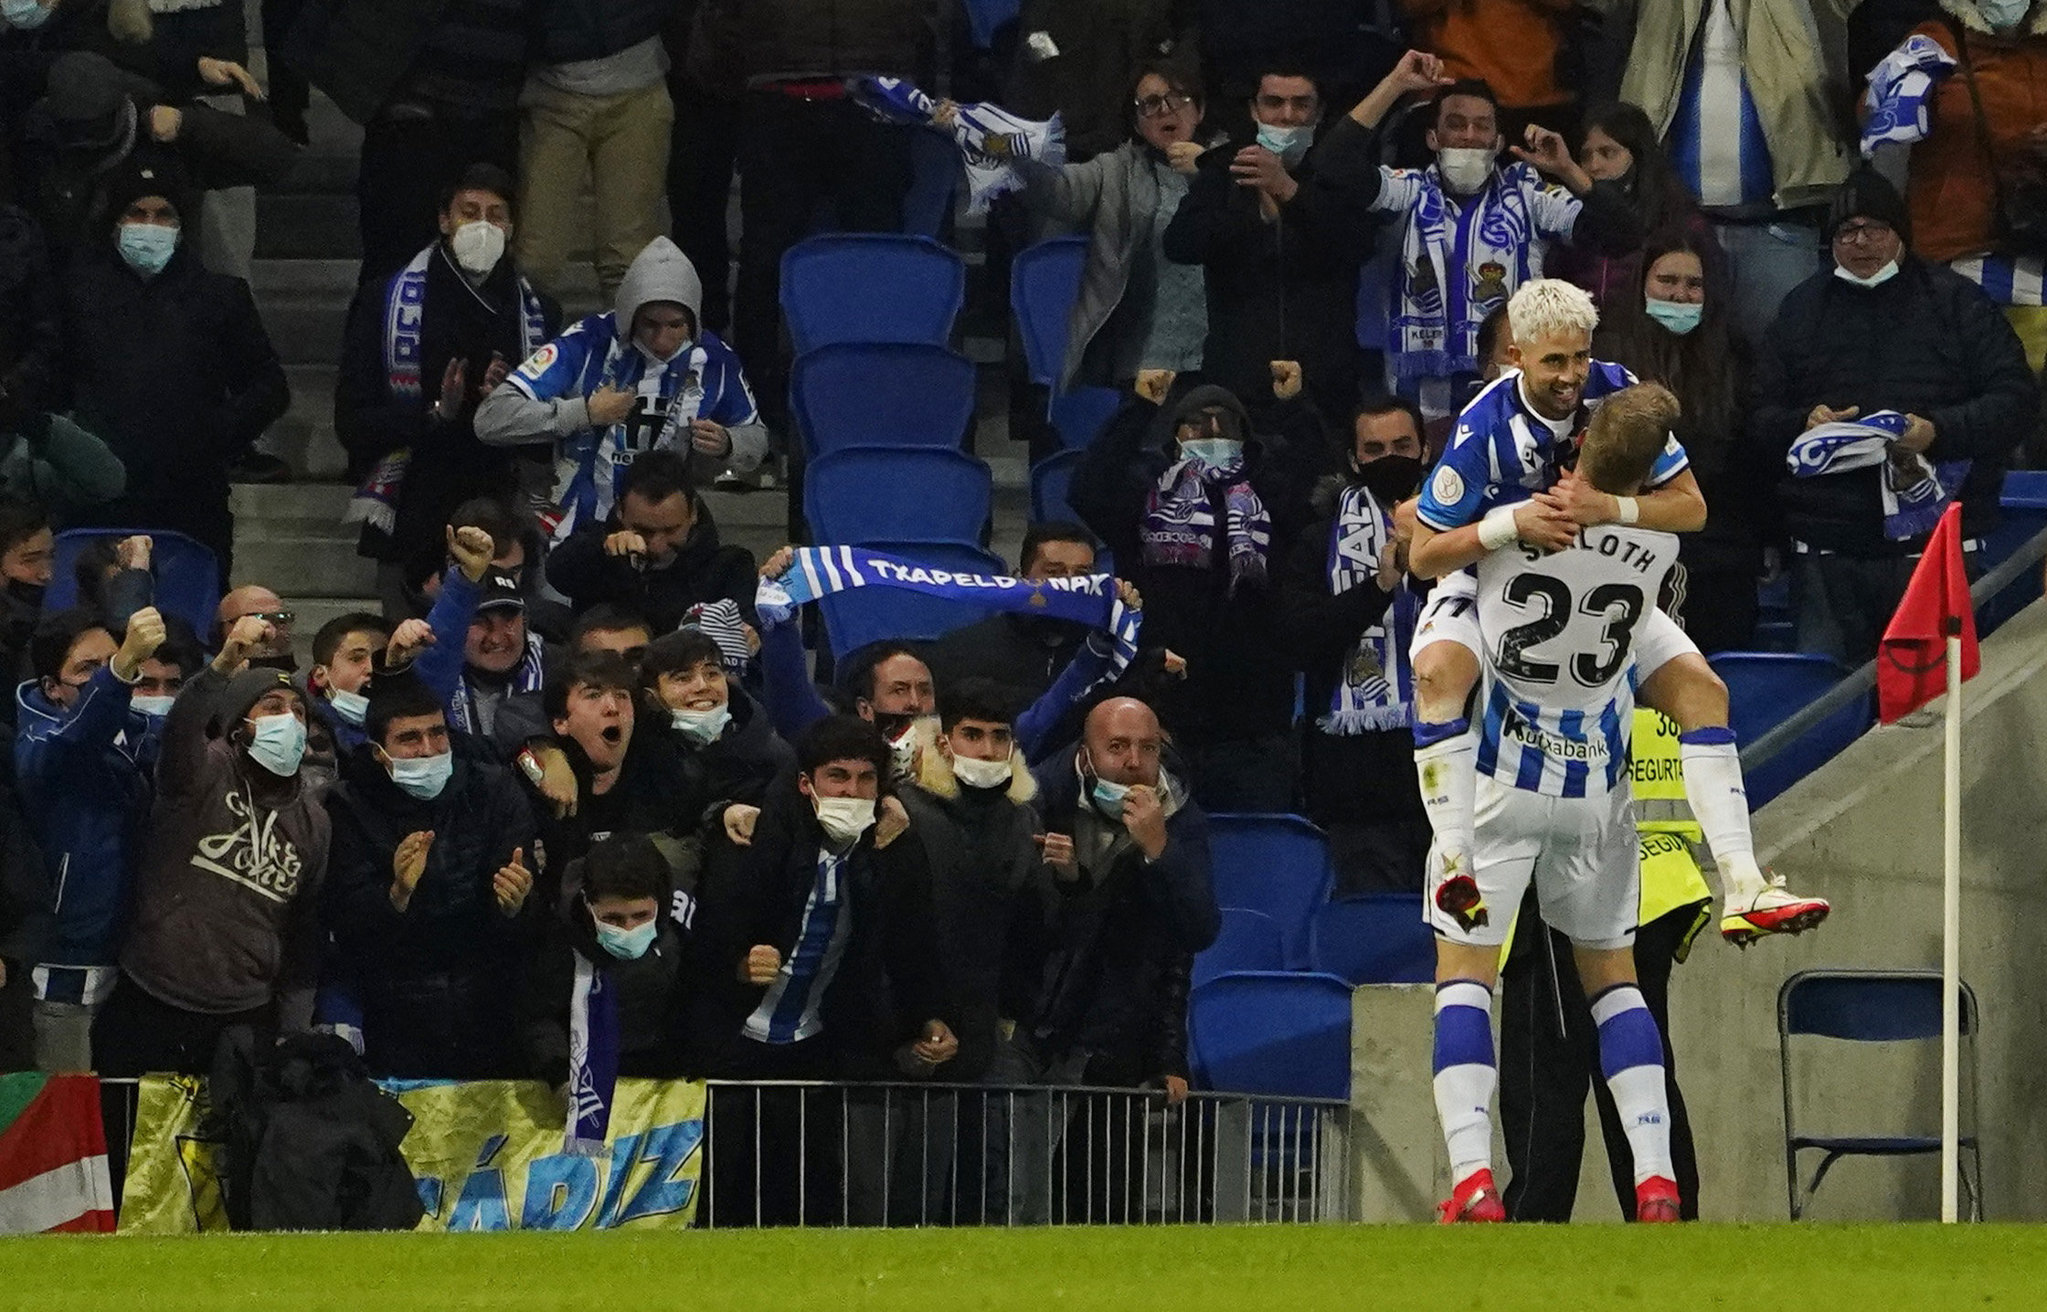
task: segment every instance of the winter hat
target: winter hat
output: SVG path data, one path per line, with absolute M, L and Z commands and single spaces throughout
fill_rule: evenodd
M 1824 234 L 1830 239 L 1838 229 L 1852 218 L 1872 219 L 1888 224 L 1908 246 L 1911 239 L 1909 214 L 1902 198 L 1892 183 L 1871 168 L 1860 168 L 1834 191 Z
M 187 186 L 181 168 L 160 157 L 146 160 L 131 158 L 123 162 L 107 177 L 104 191 L 107 221 L 117 223 L 130 206 L 143 197 L 155 195 L 166 198 L 178 212 L 181 222 L 190 222 L 195 215 L 188 204 Z
M 48 115 L 60 150 L 105 161 L 127 154 L 136 136 L 139 114 L 126 77 L 106 56 L 87 52 L 70 52 L 59 57 L 50 67 L 43 106 Z
M 216 723 L 223 734 L 232 734 L 248 716 L 253 707 L 269 692 L 282 689 L 304 698 L 287 673 L 273 668 L 252 667 L 235 676 L 221 695 L 216 716 Z
M 1193 388 L 1179 402 L 1174 411 L 1173 422 L 1175 433 L 1182 424 L 1199 420 L 1203 413 L 1212 410 L 1221 412 L 1218 417 L 1222 436 L 1242 442 L 1251 438 L 1251 423 L 1247 409 L 1237 395 L 1224 387 L 1209 384 Z

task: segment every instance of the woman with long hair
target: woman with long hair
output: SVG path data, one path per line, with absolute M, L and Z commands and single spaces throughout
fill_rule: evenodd
M 1724 260 L 1713 238 L 1679 228 L 1654 234 L 1641 255 L 1641 273 L 1631 296 L 1610 299 L 1594 347 L 1597 358 L 1623 364 L 1644 381 L 1660 382 L 1677 394 L 1683 409 L 1675 434 L 1686 449 L 1709 508 L 1704 530 L 1681 537 L 1680 560 L 1687 576 L 1680 614 L 1686 631 L 1705 653 L 1750 647 L 1757 623 L 1757 582 L 1762 571 L 1774 471 L 1754 447 L 1748 425 L 1749 353 L 1729 322 L 1732 308 Z
M 1710 232 L 1693 197 L 1660 146 L 1655 129 L 1642 109 L 1626 102 L 1611 102 L 1593 107 L 1585 117 L 1576 149 L 1581 165 L 1594 180 L 1617 183 L 1631 199 L 1647 232 L 1687 230 L 1704 236 Z M 1642 264 L 1638 255 L 1608 256 L 1589 245 L 1570 245 L 1556 250 L 1546 271 L 1586 289 L 1604 314 L 1615 300 L 1629 300 L 1638 294 Z

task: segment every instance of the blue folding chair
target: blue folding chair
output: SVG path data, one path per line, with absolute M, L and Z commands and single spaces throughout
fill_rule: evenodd
M 1796 653 L 1722 652 L 1709 657 L 1709 664 L 1728 686 L 1731 726 L 1740 744 L 1752 743 L 1828 691 L 1849 673 L 1840 664 L 1823 656 Z M 1874 697 L 1865 695 L 1814 727 L 1783 752 L 1745 775 L 1750 808 L 1757 810 L 1836 756 L 1874 723 Z
M 74 528 L 56 534 L 52 576 L 43 603 L 47 613 L 77 604 L 75 565 L 85 545 L 96 540 L 117 540 L 140 534 L 152 538 L 152 569 L 155 579 L 155 604 L 159 610 L 185 619 L 202 638 L 211 632 L 220 595 L 218 560 L 210 548 L 176 531 L 132 528 Z
M 1091 240 L 1084 236 L 1068 236 L 1045 240 L 1017 254 L 1011 265 L 1012 305 L 1017 318 L 1031 382 L 1055 388 L 1064 366 L 1071 315 L 1079 290 Z
M 1062 448 L 1072 450 L 1083 449 L 1089 446 L 1121 409 L 1125 399 L 1118 389 L 1106 387 L 1084 387 L 1053 396 L 1048 407 L 1048 417 L 1059 436 Z
M 823 614 L 827 648 L 836 660 L 871 643 L 886 640 L 935 640 L 956 629 L 986 619 L 990 611 L 982 607 L 887 586 L 872 585 L 823 596 L 818 603 Z M 864 544 L 873 550 L 917 562 L 929 568 L 958 572 L 997 574 L 1006 572 L 1002 561 L 978 547 L 954 543 L 872 541 Z
M 2047 528 L 2047 471 L 2012 471 L 2006 474 L 2000 499 L 2000 525 L 1986 536 L 1977 562 L 1987 572 L 2010 557 L 2027 542 Z M 2023 572 L 2020 578 L 1977 608 L 1978 633 L 1986 635 L 2043 595 L 2041 571 L 2032 569 Z
M 1264 913 L 1243 908 L 1225 907 L 1220 909 L 1221 928 L 1216 941 L 1195 956 L 1191 980 L 1197 985 L 1226 973 L 1242 971 L 1275 971 L 1284 969 L 1282 940 L 1278 925 Z
M 1352 987 L 1336 976 L 1312 973 L 1259 971 L 1229 973 L 1192 987 L 1188 1029 L 1198 1078 L 1205 1089 L 1262 1096 L 1347 1100 L 1350 1092 Z
M 1327 899 L 1331 878 L 1331 866 L 1326 835 L 1308 820 L 1285 814 L 1220 813 L 1211 815 L 1210 847 L 1217 904 L 1258 910 L 1270 916 L 1281 928 L 1287 969 L 1308 968 L 1308 921 L 1313 910 Z
M 1072 521 L 1077 518 L 1071 508 L 1068 493 L 1075 473 L 1085 455 L 1082 451 L 1068 449 L 1053 453 L 1034 465 L 1031 470 L 1032 514 L 1033 522 Z
M 828 234 L 801 241 L 784 255 L 781 270 L 781 305 L 796 355 L 838 342 L 907 342 L 947 345 L 964 296 L 965 264 L 958 254 L 928 237 L 888 234 Z
M 1310 921 L 1310 965 L 1316 971 L 1337 976 L 1354 985 L 1424 983 L 1434 980 L 1436 954 L 1433 933 L 1423 917 L 1420 893 L 1389 892 L 1371 894 L 1330 902 L 1315 909 Z
M 817 458 L 805 471 L 804 492 L 805 514 L 818 543 L 830 545 L 866 545 L 878 540 L 902 542 L 944 542 L 976 546 L 991 509 L 992 477 L 986 463 L 956 450 L 926 447 L 860 447 L 843 448 Z
M 851 446 L 905 446 L 959 448 L 972 420 L 976 396 L 976 370 L 969 359 L 944 347 L 917 343 L 841 343 L 821 347 L 796 358 L 791 373 L 791 408 L 810 459 Z
M 1848 1156 L 1896 1157 L 1939 1154 L 1942 1144 L 1939 1135 L 1817 1135 L 1800 1132 L 1795 1121 L 1791 1038 L 1802 1035 L 1871 1045 L 1941 1039 L 1942 1031 L 1942 977 L 1939 971 L 1827 969 L 1797 972 L 1783 983 L 1778 1000 L 1789 1218 L 1799 1220 L 1834 1163 Z M 1975 1039 L 1979 1016 L 1974 991 L 1964 982 L 1960 983 L 1959 1024 L 1964 1053 L 1964 1129 L 1958 1141 L 1963 1159 L 1959 1175 L 1972 1220 L 1982 1221 L 1981 1150 L 1973 1127 L 1978 1101 Z M 1801 1183 L 1800 1153 L 1820 1151 L 1822 1158 L 1809 1183 Z

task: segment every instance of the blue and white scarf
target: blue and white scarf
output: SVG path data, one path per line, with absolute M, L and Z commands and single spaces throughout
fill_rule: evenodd
M 545 642 L 539 635 L 528 631 L 525 654 L 512 672 L 508 684 L 510 693 L 537 693 L 543 689 L 545 676 L 544 665 Z M 474 693 L 466 673 L 449 706 L 451 727 L 463 733 L 479 734 L 483 732 L 474 707 Z
M 1420 191 L 1404 233 L 1398 309 L 1393 322 L 1391 367 L 1401 386 L 1411 386 L 1420 379 L 1478 372 L 1477 343 L 1479 328 L 1486 316 L 1532 276 L 1531 253 L 1537 234 L 1526 191 L 1544 186 L 1532 166 L 1518 163 L 1494 172 L 1483 192 L 1465 202 L 1453 221 L 1436 166 L 1431 165 L 1420 174 Z
M 388 285 L 383 318 L 384 361 L 388 388 L 394 399 L 419 400 L 424 394 L 422 375 L 424 318 L 429 264 L 442 247 L 437 243 L 422 250 Z M 411 452 L 402 447 L 382 457 L 347 504 L 342 523 L 360 522 L 388 533 L 394 531 L 396 510 Z M 538 294 L 521 274 L 516 281 L 521 311 L 521 360 L 525 359 L 547 341 L 544 309 Z
M 1803 433 L 1792 443 L 1787 456 L 1787 470 L 1796 477 L 1808 478 L 1849 472 L 1880 465 L 1884 466 L 1879 485 L 1886 540 L 1907 541 L 1929 534 L 1965 482 L 1973 461 L 1965 460 L 1934 463 L 1917 454 L 1902 462 L 1891 461 L 1891 448 L 1910 423 L 1906 415 L 1885 409 L 1853 420 L 1820 425 Z
M 1412 727 L 1413 675 L 1409 652 L 1420 604 L 1404 578 L 1396 586 L 1393 600 L 1379 622 L 1363 631 L 1335 687 L 1328 712 L 1316 722 L 1319 729 L 1336 737 Z M 1342 490 L 1331 532 L 1327 571 L 1331 596 L 1341 596 L 1353 588 L 1375 583 L 1381 552 L 1393 536 L 1393 518 L 1363 486 L 1351 485 Z
M 579 950 L 576 954 L 570 1005 L 570 1045 L 568 1105 L 564 1152 L 572 1156 L 599 1157 L 606 1155 L 609 1124 L 618 1071 L 620 1040 L 615 983 Z
M 1932 91 L 1936 82 L 1952 74 L 1958 62 L 1928 36 L 1914 34 L 1888 55 L 1870 73 L 1864 103 L 1867 113 L 1860 135 L 1860 151 L 1868 159 L 1883 144 L 1911 145 L 1929 136 Z
M 1268 577 L 1267 560 L 1272 542 L 1269 514 L 1245 474 L 1242 459 L 1215 468 L 1188 457 L 1167 468 L 1150 492 L 1139 534 L 1145 563 L 1203 569 L 1215 565 L 1217 526 L 1212 494 L 1219 488 L 1224 500 L 1223 536 L 1226 549 L 1230 596 L 1245 581 L 1263 585 Z
M 1063 120 L 1056 112 L 1048 121 L 1027 121 L 989 103 L 959 104 L 951 124 L 935 123 L 936 100 L 907 80 L 879 77 L 853 78 L 848 87 L 858 101 L 877 116 L 890 121 L 930 127 L 951 134 L 961 152 L 969 185 L 970 212 L 981 213 L 994 198 L 1021 189 L 1024 181 L 1015 166 L 1018 160 L 1029 159 L 1055 168 L 1067 160 Z
M 777 579 L 762 579 L 757 589 L 756 610 L 765 624 L 784 623 L 798 606 L 828 595 L 866 586 L 891 587 L 1001 611 L 1070 621 L 1109 633 L 1114 643 L 1109 675 L 1120 674 L 1136 656 L 1143 612 L 1125 606 L 1117 595 L 1114 576 L 1103 574 L 1036 580 L 955 572 L 927 567 L 915 561 L 854 547 L 797 548 L 791 567 Z
M 1950 262 L 1949 267 L 1969 281 L 1978 285 L 1993 303 L 2002 306 L 2034 307 L 2047 305 L 2047 260 L 2039 256 L 2010 256 L 1999 254 L 1986 254 L 1960 258 Z

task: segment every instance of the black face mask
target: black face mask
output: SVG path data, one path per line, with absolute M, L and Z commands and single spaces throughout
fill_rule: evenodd
M 46 586 L 12 580 L 6 582 L 6 590 L 11 597 L 27 605 L 40 608 L 46 591 Z
M 1390 455 L 1364 464 L 1357 469 L 1356 478 L 1387 508 L 1412 494 L 1420 484 L 1423 472 L 1422 461 L 1413 457 Z
M 908 730 L 917 717 L 908 713 L 885 713 L 876 711 L 873 718 L 874 725 L 891 744 Z

